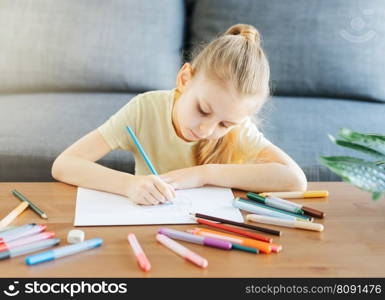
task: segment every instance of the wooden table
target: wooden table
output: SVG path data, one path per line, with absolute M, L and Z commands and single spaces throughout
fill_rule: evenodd
M 281 227 L 283 234 L 280 238 L 272 236 L 275 242 L 283 245 L 283 250 L 280 254 L 259 255 L 238 251 L 225 251 L 181 242 L 209 260 L 208 269 L 201 269 L 179 257 L 155 241 L 155 233 L 160 226 L 120 226 L 98 227 L 78 227 L 86 232 L 86 238 L 100 237 L 104 239 L 104 243 L 101 247 L 72 256 L 30 267 L 26 266 L 22 257 L 0 261 L 0 277 L 7 277 L 385 277 L 385 202 L 383 198 L 377 202 L 372 201 L 369 194 L 342 182 L 310 182 L 308 190 L 327 189 L 330 193 L 329 198 L 320 198 L 308 200 L 299 199 L 295 201 L 326 212 L 326 218 L 320 221 L 326 227 L 322 233 Z M 11 225 L 20 225 L 33 222 L 47 224 L 50 231 L 54 231 L 58 237 L 62 239 L 61 245 L 65 245 L 67 232 L 73 228 L 76 194 L 76 188 L 62 183 L 0 183 L 0 214 L 1 218 L 20 202 L 11 193 L 11 189 L 17 189 L 45 210 L 49 217 L 48 223 L 41 219 L 31 210 L 26 211 Z M 129 230 L 136 234 L 152 264 L 152 270 L 146 274 L 140 271 L 126 238 Z M 174 225 L 169 227 L 182 230 L 195 227 L 197 225 Z M 276 226 L 262 225 L 268 227 L 278 229 Z

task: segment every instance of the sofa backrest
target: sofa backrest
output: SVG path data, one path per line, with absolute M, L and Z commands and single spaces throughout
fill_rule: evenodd
M 181 49 L 183 45 L 184 15 L 184 3 L 179 0 L 144 1 L 128 0 L 62 0 L 1 0 L 0 5 L 0 93 L 48 91 L 113 91 L 138 92 L 147 90 L 172 88 L 175 84 L 175 77 L 181 62 Z
M 232 25 L 238 23 L 246 23 L 254 25 L 262 34 L 263 46 L 268 56 L 271 68 L 272 88 L 275 95 L 335 97 L 380 101 L 385 101 L 385 0 L 379 0 L 297 0 L 293 1 L 283 0 L 198 0 L 193 2 L 193 9 L 189 30 L 190 34 L 189 45 L 195 45 L 209 41 Z

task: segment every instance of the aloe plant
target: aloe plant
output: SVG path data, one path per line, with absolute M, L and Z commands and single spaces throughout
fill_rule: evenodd
M 341 128 L 337 139 L 329 134 L 329 137 L 335 144 L 368 154 L 372 159 L 368 160 L 347 156 L 321 156 L 319 161 L 333 172 L 342 177 L 343 181 L 347 182 L 361 189 L 372 193 L 372 199 L 377 200 L 381 198 L 382 193 L 385 193 L 385 136 L 376 134 L 366 134 L 353 131 L 345 128 Z

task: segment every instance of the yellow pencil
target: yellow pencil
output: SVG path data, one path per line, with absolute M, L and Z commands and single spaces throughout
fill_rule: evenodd
M 259 193 L 259 195 L 264 196 L 268 196 L 282 198 L 309 198 L 328 197 L 330 193 L 326 190 L 318 190 L 317 191 L 313 191 L 293 192 L 267 192 Z
M 7 227 L 12 221 L 26 209 L 29 205 L 27 202 L 23 201 L 6 216 L 0 221 L 0 229 Z

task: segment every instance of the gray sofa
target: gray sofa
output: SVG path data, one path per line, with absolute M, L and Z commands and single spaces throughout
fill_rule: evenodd
M 263 45 L 271 64 L 273 96 L 259 115 L 263 122 L 261 128 L 266 137 L 293 157 L 304 170 L 309 181 L 332 181 L 340 179 L 318 163 L 319 155 L 340 155 L 353 153 L 332 144 L 327 137 L 327 133 L 336 134 L 339 128 L 344 127 L 363 132 L 385 133 L 385 3 L 381 0 L 366 1 L 362 0 L 298 0 L 294 1 L 276 0 L 203 0 L 191 1 L 173 0 L 151 1 L 113 0 L 107 1 L 85 0 L 0 0 L 0 181 L 52 181 L 51 166 L 57 155 L 83 135 L 100 125 L 135 95 L 144 91 L 173 88 L 176 74 L 184 59 L 188 59 L 192 47 L 209 40 L 235 23 L 248 23 L 258 27 L 263 37 Z M 99 162 L 109 167 L 133 173 L 134 163 L 132 154 L 122 151 L 113 151 Z

